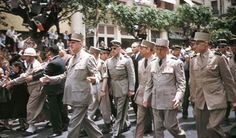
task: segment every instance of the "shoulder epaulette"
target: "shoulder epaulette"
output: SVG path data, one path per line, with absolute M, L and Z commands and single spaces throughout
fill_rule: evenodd
M 157 58 L 156 57 L 151 60 L 151 61 L 155 61 Z
M 173 56 L 172 55 L 171 59 L 178 60 L 178 58 Z
M 222 53 L 221 53 L 217 51 L 213 53 L 216 55 L 221 56 L 222 56 Z
M 130 58 L 128 55 L 124 54 L 123 56 L 126 58 Z
M 197 54 L 193 54 L 195 55 L 191 56 L 191 59 L 197 56 Z

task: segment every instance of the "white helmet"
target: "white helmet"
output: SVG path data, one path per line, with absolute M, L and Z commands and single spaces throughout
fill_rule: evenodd
M 24 52 L 24 56 L 37 56 L 36 52 L 34 48 L 26 48 Z

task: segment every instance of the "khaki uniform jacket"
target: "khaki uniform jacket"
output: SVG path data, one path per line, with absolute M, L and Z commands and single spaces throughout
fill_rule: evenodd
M 99 82 L 100 78 L 100 75 L 98 71 L 95 58 L 93 56 L 81 49 L 81 51 L 76 55 L 76 59 L 73 57 L 70 59 L 67 71 L 63 74 L 57 76 L 51 77 L 51 84 L 55 83 L 59 83 L 61 81 L 66 78 L 65 85 L 63 100 L 64 104 L 66 104 L 76 106 L 87 106 L 91 103 L 92 99 L 91 90 L 91 83 L 86 80 L 87 77 L 91 76 L 95 76 L 96 78 L 96 82 Z
M 234 82 L 233 78 L 228 65 L 227 60 L 225 57 L 218 54 L 216 54 L 212 51 L 208 50 L 204 55 L 203 53 L 204 59 L 201 59 L 201 55 L 199 54 L 190 60 L 190 88 L 191 86 L 190 93 L 191 97 L 195 103 L 195 106 L 203 111 L 204 107 L 205 103 L 206 103 L 208 110 L 221 109 L 223 109 L 227 107 L 227 103 L 226 105 L 227 100 L 230 101 L 235 101 L 236 99 L 235 94 L 236 94 Z
M 146 68 L 145 67 L 145 58 L 143 58 L 139 61 L 138 66 L 138 73 L 139 85 L 134 98 L 135 103 L 137 103 L 139 105 L 143 105 L 143 99 L 145 88 L 147 81 L 147 76 L 148 72 L 150 69 L 150 62 L 155 58 L 153 55 L 146 60 L 148 60 L 148 64 Z
M 236 62 L 234 60 L 234 56 L 236 56 L 236 55 L 234 55 L 230 58 L 229 63 L 230 69 L 232 74 L 234 78 L 234 81 L 236 81 Z M 234 86 L 236 87 L 236 83 Z
M 107 60 L 108 73 L 111 80 L 112 94 L 115 97 L 120 97 L 127 96 L 129 90 L 132 91 L 134 91 L 135 83 L 135 77 L 134 66 L 131 58 L 126 55 L 121 54 L 117 57 L 112 57 Z
M 176 99 L 181 100 L 184 94 L 185 88 L 185 82 L 186 84 L 184 72 L 183 63 L 176 59 L 176 58 L 169 56 L 162 60 L 164 60 L 161 66 L 159 66 L 159 58 L 157 58 L 151 62 L 150 72 L 148 73 L 147 78 L 148 78 L 146 87 L 145 88 L 144 99 L 145 103 L 146 101 L 148 102 L 151 98 L 151 107 L 155 109 L 161 110 L 166 109 L 173 109 L 173 102 L 172 100 Z

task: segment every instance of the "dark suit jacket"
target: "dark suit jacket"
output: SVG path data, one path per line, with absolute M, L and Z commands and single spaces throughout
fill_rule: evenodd
M 138 64 L 139 60 L 141 60 L 143 58 L 140 53 L 139 53 L 137 57 L 138 58 L 134 58 L 137 56 L 133 55 L 131 57 L 132 59 L 134 64 L 135 74 L 136 81 L 135 82 L 135 93 L 139 85 L 138 74 Z
M 33 75 L 33 80 L 39 80 L 43 75 L 44 74 L 48 75 L 49 76 L 54 76 L 64 73 L 65 69 L 65 64 L 63 60 L 58 56 L 55 56 L 48 64 L 44 70 Z M 64 89 L 64 82 L 60 82 L 62 83 L 51 85 L 44 85 L 42 91 L 46 93 L 47 95 L 51 95 L 63 93 Z

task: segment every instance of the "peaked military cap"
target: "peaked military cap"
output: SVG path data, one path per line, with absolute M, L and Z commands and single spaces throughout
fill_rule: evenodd
M 80 42 L 83 41 L 83 35 L 80 33 L 72 33 L 71 38 L 68 40 L 72 41 L 76 41 Z
M 161 38 L 157 38 L 156 41 L 156 46 L 165 47 L 167 47 L 168 49 L 169 45 L 169 40 Z
M 89 53 L 92 54 L 99 54 L 101 50 L 100 49 L 93 46 L 91 46 L 89 50 Z
M 155 43 L 149 41 L 143 40 L 142 41 L 140 45 L 142 47 L 146 47 L 153 48 L 155 45 Z
M 209 41 L 210 35 L 209 33 L 200 32 L 196 32 L 194 38 L 195 41 Z
M 178 45 L 174 45 L 173 44 L 172 49 L 182 49 L 182 46 Z
M 116 46 L 121 47 L 121 42 L 117 40 L 116 41 L 115 39 L 111 41 L 112 46 Z

